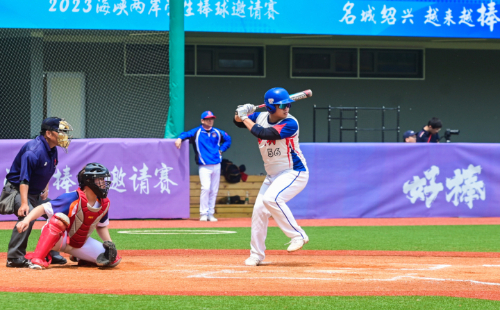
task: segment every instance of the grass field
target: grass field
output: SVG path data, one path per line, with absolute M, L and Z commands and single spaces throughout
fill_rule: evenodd
M 235 296 L 231 297 L 221 296 L 154 296 L 126 295 L 99 295 L 65 294 L 21 293 L 0 293 L 0 299 L 2 303 L 2 309 L 84 309 L 256 309 L 339 309 L 423 309 L 471 309 L 490 310 L 499 309 L 500 302 L 494 301 L 473 299 L 426 296 L 404 296 L 386 297 L 382 296 L 364 297 L 291 297 L 269 296 Z
M 500 226 L 496 225 L 458 225 L 456 226 L 374 226 L 352 227 L 306 227 L 305 229 L 311 241 L 303 249 L 312 250 L 375 250 L 398 251 L 453 251 L 476 252 L 500 252 Z M 194 234 L 176 235 L 138 235 L 117 233 L 125 230 L 110 229 L 111 237 L 120 249 L 127 250 L 162 249 L 249 249 L 250 235 L 250 228 L 236 228 L 215 228 L 218 230 L 237 231 L 233 234 L 207 235 Z M 276 227 L 269 227 L 266 243 L 268 250 L 284 250 L 289 239 Z M 32 235 L 29 240 L 28 251 L 33 251 L 40 234 L 40 230 L 33 230 Z M 3 251 L 6 251 L 11 232 L 6 230 L 0 230 L 0 238 L 5 246 Z M 191 229 L 182 228 L 188 230 L 200 230 L 195 228 Z M 98 239 L 97 234 L 94 233 L 93 237 Z
M 385 297 L 381 296 L 351 297 L 289 297 L 267 296 L 174 296 L 100 295 L 30 293 L 10 293 L 4 292 L 0 294 L 1 309 L 47 309 L 60 308 L 85 309 L 96 308 L 121 309 L 285 309 L 500 309 L 500 301 L 443 297 L 421 296 L 405 296 Z M 472 252 L 500 252 L 500 225 L 472 225 L 470 226 L 375 226 L 353 227 L 304 227 L 311 240 L 304 249 L 309 250 L 376 250 L 399 251 L 449 251 Z M 231 234 L 209 235 L 192 234 L 182 235 L 138 235 L 117 233 L 126 229 L 111 229 L 111 235 L 119 249 L 128 250 L 157 249 L 249 249 L 250 228 L 215 228 L 215 230 L 236 231 Z M 270 250 L 281 250 L 286 249 L 285 243 L 289 241 L 277 227 L 270 227 L 266 244 Z M 27 251 L 33 251 L 40 234 L 40 230 L 34 230 Z M 11 232 L 6 230 L 0 230 L 0 238 L 3 242 L 5 252 Z M 204 230 L 208 229 L 187 229 L 183 230 Z

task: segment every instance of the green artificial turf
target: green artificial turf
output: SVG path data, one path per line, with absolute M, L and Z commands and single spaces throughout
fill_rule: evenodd
M 6 293 L 0 292 L 0 300 L 2 304 L 2 309 L 98 309 L 240 309 L 372 309 L 476 309 L 487 310 L 500 308 L 500 302 L 487 300 L 459 298 L 426 296 L 396 296 L 392 297 L 378 296 L 367 296 L 360 297 L 354 296 L 298 297 L 262 296 L 172 296 L 150 295 L 103 295 L 69 294 L 29 293 Z
M 500 225 L 465 225 L 463 226 L 376 226 L 354 227 L 305 227 L 305 230 L 311 241 L 303 248 L 309 250 L 373 250 L 416 251 L 459 251 L 482 252 L 500 252 Z M 218 230 L 236 231 L 236 234 L 208 235 L 164 235 L 160 234 L 148 235 L 134 235 L 117 233 L 124 230 L 111 229 L 111 236 L 119 249 L 249 249 L 250 237 L 250 228 L 212 228 Z M 278 227 L 270 227 L 266 243 L 268 249 L 286 249 L 286 244 L 289 240 Z M 40 234 L 40 230 L 34 230 L 29 240 L 28 251 L 33 251 Z M 0 251 L 6 251 L 11 232 L 6 230 L 0 230 L 0 239 L 5 246 Z M 94 231 L 94 238 L 99 239 Z M 205 230 L 210 228 L 189 230 Z

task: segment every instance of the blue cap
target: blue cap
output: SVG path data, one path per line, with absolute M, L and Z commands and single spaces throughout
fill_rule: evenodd
M 50 117 L 43 120 L 41 128 L 43 130 L 47 130 L 59 132 L 59 126 L 61 119 L 62 118 L 54 117 Z
M 206 111 L 201 114 L 201 119 L 215 118 L 214 119 L 217 117 L 210 111 Z
M 414 131 L 410 130 L 409 130 L 405 132 L 403 136 L 405 139 L 414 135 L 416 135 L 416 133 Z

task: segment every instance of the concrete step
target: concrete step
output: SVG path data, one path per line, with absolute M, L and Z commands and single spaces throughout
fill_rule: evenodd
M 219 189 L 219 191 L 223 190 L 244 189 L 260 189 L 262 182 L 241 182 L 235 183 L 233 184 L 224 182 L 220 182 Z M 201 184 L 198 180 L 198 182 L 190 182 L 190 188 L 191 190 L 195 189 L 199 189 L 201 188 Z
M 253 204 L 247 204 L 249 205 L 241 204 L 215 204 L 215 216 L 225 218 L 248 218 L 252 216 L 253 208 Z M 191 205 L 190 210 L 190 218 L 199 218 L 199 205 Z
M 190 199 L 190 204 L 193 205 L 197 205 L 199 206 L 200 201 L 200 197 L 198 196 L 191 196 Z M 249 196 L 249 204 L 253 205 L 255 202 L 257 197 L 255 196 Z M 216 197 L 216 202 L 217 204 L 220 200 L 221 199 L 226 197 L 226 195 L 220 195 Z M 243 200 L 245 199 L 245 196 L 240 196 L 240 199 Z M 233 196 L 235 195 L 230 195 Z
M 253 175 L 249 175 L 247 179 L 247 182 L 263 182 L 266 176 Z M 199 182 L 199 176 L 197 175 L 191 175 L 190 178 L 190 182 Z M 221 176 L 221 182 L 227 183 L 224 178 L 225 177 Z M 246 182 L 242 182 L 240 183 L 244 183 Z
M 229 195 L 232 196 L 239 195 L 242 200 L 244 200 L 247 190 L 249 194 L 249 197 L 256 197 L 258 194 L 260 189 L 247 189 L 249 190 L 241 189 L 232 189 L 230 190 L 229 191 Z M 190 197 L 199 197 L 201 192 L 201 189 L 191 189 L 190 192 Z M 223 197 L 227 196 L 227 194 L 228 190 L 224 189 L 219 189 L 218 196 L 216 197 Z

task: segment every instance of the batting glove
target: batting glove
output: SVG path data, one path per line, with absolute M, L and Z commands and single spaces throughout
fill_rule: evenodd
M 241 121 L 243 121 L 248 118 L 248 114 L 247 109 L 245 106 L 240 106 L 236 111 L 237 114 Z
M 248 103 L 242 106 L 245 107 L 247 111 L 247 115 L 249 115 L 255 112 L 256 108 L 257 107 L 252 104 Z

